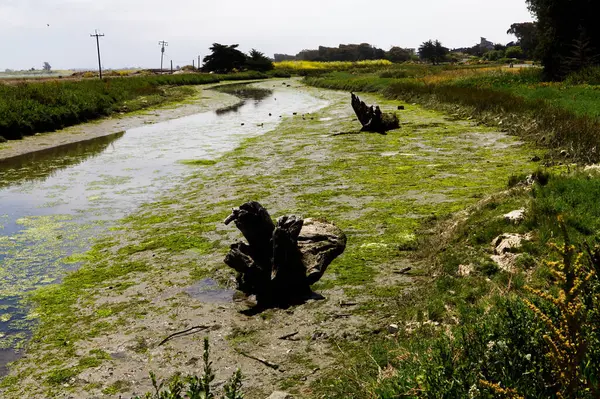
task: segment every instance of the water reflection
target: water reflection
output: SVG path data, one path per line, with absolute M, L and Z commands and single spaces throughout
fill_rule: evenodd
M 250 86 L 247 84 L 232 84 L 230 85 L 224 85 L 215 87 L 216 90 L 233 95 L 243 100 L 237 103 L 227 107 L 220 108 L 215 111 L 216 114 L 222 116 L 231 113 L 237 113 L 248 101 L 253 100 L 256 104 L 273 95 L 273 91 L 268 89 Z
M 120 132 L 115 134 L 84 141 L 63 145 L 6 159 L 0 159 L 0 188 L 16 182 L 26 182 L 46 179 L 58 170 L 73 166 L 85 161 L 87 159 L 98 155 L 104 151 L 112 144 L 124 136 L 125 132 Z

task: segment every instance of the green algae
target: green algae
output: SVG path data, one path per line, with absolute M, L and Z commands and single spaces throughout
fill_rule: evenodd
M 221 225 L 231 208 L 249 200 L 258 200 L 276 217 L 289 213 L 324 218 L 336 223 L 348 236 L 347 250 L 329 268 L 327 278 L 314 287 L 321 290 L 341 286 L 351 295 L 354 289 L 369 293 L 374 298 L 362 311 L 371 312 L 382 299 L 398 295 L 405 286 L 377 287 L 376 279 L 382 269 L 402 259 L 404 252 L 414 246 L 417 230 L 425 219 L 440 218 L 469 206 L 485 195 L 503 189 L 510 174 L 531 172 L 535 167 L 529 160 L 532 148 L 489 128 L 446 120 L 443 114 L 414 106 L 402 114 L 403 127 L 384 136 L 369 134 L 331 135 L 336 132 L 359 132 L 344 94 L 310 89 L 313 94 L 332 100 L 331 105 L 313 114 L 314 120 L 304 120 L 299 117 L 285 118 L 277 130 L 248 140 L 215 163 L 199 160 L 202 167 L 162 200 L 145 205 L 135 214 L 123 220 L 110 237 L 101 240 L 88 253 L 72 255 L 66 262 L 84 264 L 79 270 L 67 275 L 62 283 L 35 291 L 30 297 L 41 322 L 30 350 L 42 365 L 54 362 L 47 380 L 51 385 L 72 377 L 65 365 L 73 360 L 75 343 L 117 330 L 128 317 L 136 318 L 157 310 L 142 301 L 108 306 L 94 303 L 106 287 L 130 287 L 136 283 L 135 275 L 158 286 L 170 286 L 162 269 L 188 271 L 192 280 L 204 278 L 223 266 L 218 255 L 227 251 L 230 240 L 215 240 L 215 233 L 235 233 L 235 228 Z M 396 105 L 377 97 L 365 96 L 366 101 L 377 100 L 384 111 Z M 27 373 L 25 359 L 17 363 L 14 373 Z M 245 335 L 230 337 L 234 342 Z M 198 256 L 189 258 L 190 250 Z M 490 144 L 489 137 L 498 138 Z M 109 183 L 120 184 L 118 179 Z

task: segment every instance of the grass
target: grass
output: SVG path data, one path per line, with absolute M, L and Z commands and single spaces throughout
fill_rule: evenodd
M 267 78 L 264 74 L 250 72 L 226 75 L 206 74 L 192 74 L 111 78 L 100 81 L 87 79 L 76 81 L 25 82 L 12 85 L 0 84 L 0 137 L 11 140 L 38 133 L 52 131 L 109 115 L 116 112 L 132 111 L 170 101 L 184 98 L 194 92 L 180 86 L 214 83 L 224 80 L 241 80 Z
M 306 78 L 307 83 L 314 86 L 349 91 L 378 92 L 388 98 L 406 101 L 414 101 L 465 116 L 472 116 L 489 125 L 496 126 L 535 142 L 542 143 L 558 153 L 563 150 L 568 159 L 586 162 L 600 161 L 600 110 L 600 98 L 597 85 L 571 85 L 564 83 L 541 83 L 541 71 L 537 69 L 510 70 L 506 68 L 405 65 L 372 71 L 355 70 L 343 72 L 334 72 Z
M 293 75 L 310 76 L 319 75 L 327 72 L 336 71 L 356 70 L 367 71 L 377 70 L 383 67 L 388 67 L 393 64 L 387 60 L 365 60 L 356 62 L 346 61 L 320 62 L 316 61 L 283 61 L 274 63 L 275 68 L 272 72 L 273 77 L 283 77 Z
M 345 93 L 314 91 L 332 102 L 327 108 L 311 114 L 315 119 L 303 120 L 301 116 L 285 118 L 276 130 L 248 140 L 213 164 L 193 169 L 193 176 L 159 202 L 145 205 L 87 254 L 72 258 L 85 264 L 77 271 L 68 275 L 60 285 L 46 288 L 35 293 L 32 298 L 40 318 L 40 327 L 28 350 L 36 354 L 37 364 L 49 364 L 48 369 L 64 369 L 78 361 L 77 348 L 94 339 L 116 331 L 127 332 L 123 324 L 141 317 L 148 319 L 163 311 L 133 297 L 126 302 L 131 306 L 106 306 L 96 301 L 110 292 L 144 282 L 148 288 L 145 298 L 156 298 L 171 287 L 183 287 L 208 274 L 219 281 L 227 281 L 231 275 L 223 269 L 222 258 L 231 242 L 240 236 L 221 225 L 231 209 L 250 199 L 259 200 L 274 217 L 292 213 L 334 221 L 348 236 L 348 246 L 344 254 L 329 267 L 327 275 L 315 288 L 321 292 L 336 287 L 352 295 L 366 295 L 373 298 L 359 312 L 373 315 L 381 311 L 380 304 L 396 301 L 406 290 L 406 286 L 381 287 L 377 280 L 415 247 L 417 229 L 426 220 L 442 218 L 478 201 L 481 196 L 502 189 L 511 173 L 530 173 L 535 166 L 528 160 L 533 149 L 525 145 L 514 145 L 514 140 L 485 127 L 449 121 L 440 113 L 410 105 L 402 116 L 405 123 L 401 129 L 385 136 L 366 134 L 331 136 L 336 131 L 348 132 L 359 129 L 351 114 Z M 227 338 L 234 344 L 251 345 L 262 338 L 260 330 L 250 335 L 242 327 Z M 24 379 L 38 374 L 23 358 L 13 370 Z M 443 319 L 444 305 L 437 302 L 428 307 L 427 313 Z M 480 144 L 479 137 L 497 137 L 499 148 Z M 396 102 L 366 97 L 371 101 L 379 101 L 384 110 L 396 109 Z M 147 331 L 129 331 L 132 341 L 141 342 Z M 271 321 L 272 313 L 263 313 L 265 320 Z M 23 385 L 14 391 L 30 389 Z
M 548 354 L 552 353 L 544 337 L 548 329 L 529 308 L 532 302 L 552 320 L 562 320 L 551 303 L 525 289 L 526 285 L 552 293 L 556 291 L 557 281 L 549 265 L 541 259 L 561 260 L 548 244 L 553 242 L 562 243 L 565 236 L 556 217 L 562 215 L 567 235 L 580 251 L 584 251 L 583 243 L 588 242 L 593 246 L 599 236 L 597 224 L 600 208 L 596 200 L 599 179 L 580 172 L 572 173 L 554 172 L 546 185 L 536 184 L 531 191 L 520 186 L 486 199 L 471 209 L 467 218 L 455 218 L 434 226 L 434 230 L 423 229 L 421 233 L 430 237 L 421 244 L 418 257 L 431 265 L 429 273 L 438 277 L 401 296 L 398 301 L 387 301 L 401 330 L 395 335 L 366 336 L 360 344 L 341 343 L 344 356 L 340 357 L 341 364 L 313 385 L 315 396 L 332 398 L 463 397 L 502 397 L 500 389 L 514 390 L 513 397 L 541 398 L 556 397 L 557 393 L 566 389 L 565 384 L 556 384 L 557 365 Z M 582 388 L 566 397 L 589 398 L 596 397 L 599 384 L 597 377 L 599 369 L 600 331 L 597 324 L 597 304 L 600 287 L 598 277 L 593 277 L 582 295 L 587 311 L 576 327 L 587 343 L 585 356 L 572 364 L 581 369 Z M 491 239 L 505 232 L 521 233 L 533 232 L 533 239 L 518 251 L 519 256 L 533 261 L 520 263 L 515 274 L 488 267 Z M 526 218 L 519 226 L 505 220 L 502 214 L 519 207 L 526 209 Z M 474 264 L 474 272 L 466 277 L 458 273 L 459 264 Z M 585 274 L 594 269 L 587 258 L 583 258 Z
M 562 215 L 574 243 L 593 242 L 600 230 L 599 180 L 582 173 L 570 173 L 563 167 L 529 191 L 520 184 L 521 177 L 531 174 L 537 166 L 529 161 L 532 153 L 545 154 L 536 147 L 521 145 L 490 128 L 450 120 L 443 114 L 409 105 L 402 115 L 403 128 L 385 136 L 364 134 L 331 136 L 334 131 L 352 132 L 359 129 L 348 111 L 346 94 L 326 93 L 332 105 L 314 114 L 315 121 L 302 121 L 300 117 L 287 117 L 276 131 L 248 140 L 214 164 L 195 169 L 195 176 L 161 202 L 149 204 L 125 221 L 121 228 L 83 257 L 84 267 L 66 277 L 63 284 L 38 291 L 33 297 L 42 321 L 30 350 L 58 382 L 72 379 L 66 366 L 83 367 L 96 362 L 75 352 L 78 344 L 121 327 L 120 320 L 162 311 L 143 301 L 132 302 L 130 307 L 96 304 L 104 289 L 117 283 L 129 286 L 140 275 L 150 291 L 146 297 L 173 285 L 167 271 L 190 273 L 190 278 L 204 277 L 202 270 L 217 270 L 231 237 L 217 238 L 221 222 L 232 207 L 252 198 L 260 201 L 276 217 L 289 212 L 332 220 L 348 234 L 348 250 L 330 266 L 326 278 L 315 287 L 319 291 L 337 287 L 351 297 L 368 297 L 357 312 L 373 316 L 377 326 L 395 323 L 401 327 L 396 335 L 364 325 L 359 343 L 342 340 L 331 343 L 340 353 L 339 360 L 312 385 L 312 396 L 332 398 L 462 397 L 493 397 L 493 392 L 479 381 L 499 383 L 533 399 L 551 397 L 557 392 L 543 334 L 544 328 L 521 299 L 528 298 L 553 317 L 553 306 L 526 294 L 525 285 L 550 291 L 557 289 L 549 267 L 541 259 L 559 259 L 549 249 L 547 243 L 560 240 L 561 232 L 555 216 Z M 393 78 L 394 71 L 363 76 L 337 72 L 313 82 L 357 90 L 371 84 L 372 91 L 386 93 L 398 84 L 428 86 L 414 77 L 438 73 L 455 86 L 470 74 L 443 67 L 424 70 L 410 66 L 403 78 Z M 517 273 L 504 273 L 490 262 L 490 243 L 499 233 L 533 233 L 533 239 L 516 253 L 520 255 Z M 591 348 L 586 361 L 591 382 L 599 374 L 600 344 L 597 311 L 589 311 L 593 321 L 584 330 Z M 386 285 L 377 279 L 407 257 L 417 266 L 410 288 L 400 284 Z M 227 338 L 234 344 L 251 345 L 261 332 L 238 327 Z M 526 208 L 526 218 L 519 226 L 508 223 L 501 215 L 517 208 Z M 29 378 L 37 373 L 24 358 L 13 372 Z M 367 95 L 365 100 L 379 102 L 385 112 L 395 109 L 398 102 Z M 473 264 L 473 272 L 465 277 L 459 274 L 459 265 Z M 9 377 L 2 383 L 18 392 L 16 379 Z M 311 358 L 302 355 L 291 360 L 308 366 Z M 140 331 L 136 333 L 141 353 L 147 348 Z M 489 102 L 502 95 L 500 89 L 490 89 Z M 485 145 L 485 138 L 498 138 L 499 147 Z M 513 74 L 502 79 L 534 79 L 525 75 Z M 598 288 L 586 299 L 596 304 Z M 184 255 L 191 250 L 197 255 L 191 263 Z M 460 93 L 464 97 L 472 89 L 467 82 Z M 487 197 L 506 188 L 508 180 L 514 189 Z M 470 206 L 468 214 L 449 216 Z M 338 118 L 330 123 L 319 122 L 319 118 Z M 484 79 L 491 72 L 478 71 Z M 429 83 L 434 88 L 448 83 Z

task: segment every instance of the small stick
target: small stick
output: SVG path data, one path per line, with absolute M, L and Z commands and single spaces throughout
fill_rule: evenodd
M 237 352 L 243 356 L 244 356 L 253 360 L 255 360 L 263 364 L 268 367 L 278 371 L 283 372 L 284 370 L 280 368 L 280 366 L 265 359 L 253 356 L 244 352 L 240 351 Z
M 160 346 L 176 336 L 185 334 L 195 330 L 201 331 L 210 328 L 210 326 L 195 326 L 186 330 L 177 332 L 170 335 L 158 344 L 158 346 Z
M 295 336 L 300 333 L 297 331 L 280 337 L 277 339 L 285 340 L 291 338 Z

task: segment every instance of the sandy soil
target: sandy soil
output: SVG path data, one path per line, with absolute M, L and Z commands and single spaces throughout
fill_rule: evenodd
M 14 157 L 33 152 L 113 134 L 149 124 L 157 123 L 233 105 L 240 100 L 234 96 L 209 89 L 216 85 L 204 85 L 196 86 L 197 94 L 181 103 L 167 105 L 126 114 L 121 114 L 66 128 L 55 132 L 39 134 L 27 137 L 21 140 L 13 140 L 6 143 L 0 144 L 0 160 Z

